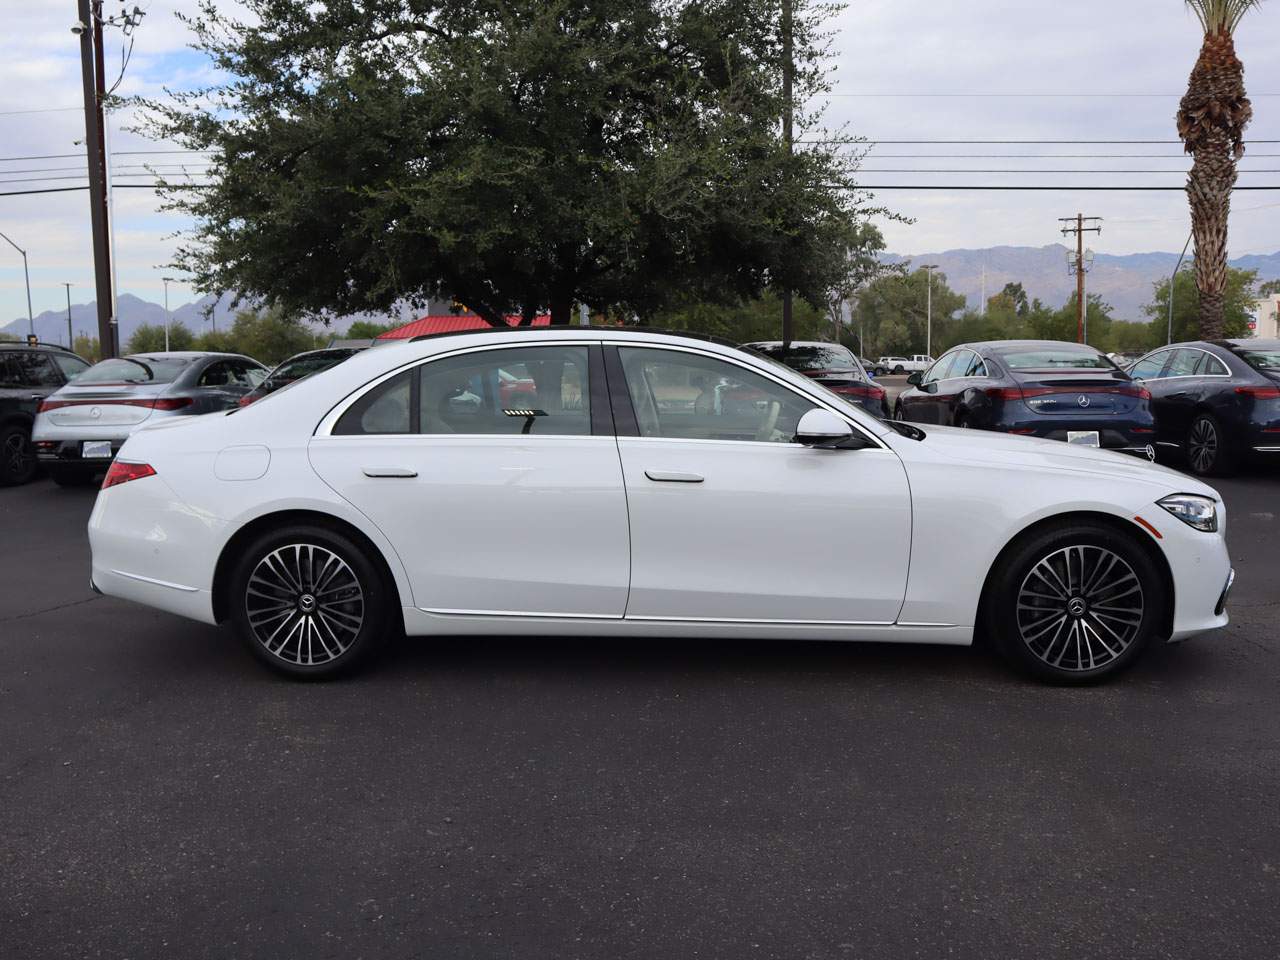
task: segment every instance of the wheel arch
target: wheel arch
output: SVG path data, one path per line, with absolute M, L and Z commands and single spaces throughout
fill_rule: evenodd
M 347 536 L 363 549 L 379 571 L 389 592 L 394 596 L 400 597 L 400 589 L 389 563 L 382 550 L 360 529 L 344 519 L 319 511 L 303 509 L 288 509 L 262 515 L 240 527 L 225 544 L 215 566 L 211 598 L 215 620 L 221 624 L 229 618 L 228 585 L 237 558 L 254 539 L 271 530 L 300 523 L 317 525 Z M 392 622 L 403 624 L 402 597 Z
M 976 622 L 981 633 L 985 634 L 988 600 L 993 579 L 1007 557 L 1027 540 L 1037 535 L 1046 528 L 1072 522 L 1089 521 L 1108 527 L 1118 534 L 1128 538 L 1147 554 L 1160 574 L 1165 592 L 1165 609 L 1161 611 L 1158 635 L 1166 640 L 1173 632 L 1174 611 L 1176 607 L 1175 586 L 1171 568 L 1165 555 L 1152 538 L 1136 524 L 1113 514 L 1097 511 L 1077 510 L 1041 518 L 1021 530 L 1008 541 L 992 562 L 984 579 Z
M 20 410 L 11 410 L 10 412 L 0 413 L 0 429 L 6 428 L 15 424 L 23 426 L 30 432 L 34 425 L 34 417 Z

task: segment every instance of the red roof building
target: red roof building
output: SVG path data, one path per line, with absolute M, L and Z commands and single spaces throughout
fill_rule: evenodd
M 487 329 L 490 325 L 476 314 L 461 314 L 428 315 L 377 336 L 379 340 L 408 339 L 421 336 L 427 336 L 473 330 Z M 532 325 L 536 327 L 550 326 L 550 314 L 535 315 Z M 508 325 L 517 326 L 520 318 L 513 315 L 506 318 Z

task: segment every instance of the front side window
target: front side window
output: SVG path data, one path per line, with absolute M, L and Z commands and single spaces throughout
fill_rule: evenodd
M 620 347 L 618 351 L 641 437 L 792 443 L 800 418 L 817 404 L 755 372 L 713 357 L 664 349 Z
M 17 379 L 20 386 L 37 387 L 60 386 L 62 381 L 52 363 L 46 354 L 33 351 L 16 351 L 10 354 L 11 361 L 16 368 Z
M 953 374 L 952 370 L 961 354 L 948 354 L 933 364 L 922 379 L 922 385 L 931 383 L 950 378 Z
M 1129 372 L 1132 378 L 1138 380 L 1149 380 L 1158 379 L 1166 361 L 1169 357 L 1169 351 L 1162 351 L 1144 358 L 1134 365 Z

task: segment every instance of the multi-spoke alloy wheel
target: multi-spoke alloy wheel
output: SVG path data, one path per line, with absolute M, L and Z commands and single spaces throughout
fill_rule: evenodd
M 299 665 L 322 664 L 340 657 L 356 638 L 364 621 L 365 599 L 360 583 L 347 563 L 334 553 L 322 547 L 306 543 L 286 545 L 269 553 L 259 562 L 249 580 L 244 599 L 248 619 L 257 640 L 274 656 Z
M 1201 476 L 1219 475 L 1230 472 L 1231 460 L 1219 422 L 1212 416 L 1203 412 L 1192 423 L 1188 433 L 1186 451 L 1188 462 L 1193 472 Z
M 1036 657 L 1057 670 L 1088 671 L 1103 667 L 1120 657 L 1135 640 L 1144 618 L 1144 592 L 1140 579 L 1130 564 L 1113 551 L 1096 545 L 1078 545 L 1058 549 L 1036 563 L 1023 581 L 1017 600 L 1017 624 L 1021 640 Z
M 258 658 L 277 670 L 303 679 L 319 679 L 342 673 L 371 652 L 384 635 L 388 589 L 365 549 L 337 531 L 301 526 L 266 534 L 242 553 L 229 585 L 233 619 L 239 632 Z
M 1031 675 L 1050 682 L 1073 684 L 1089 683 L 1117 673 L 1133 663 L 1158 632 L 1169 611 L 1169 599 L 1156 552 L 1143 547 L 1141 529 L 1129 532 L 1114 524 L 1081 517 L 1044 525 L 1020 538 L 1006 550 L 991 573 L 984 596 L 980 639 L 991 638 L 1010 660 Z
M 30 480 L 35 473 L 36 463 L 35 453 L 28 434 L 21 427 L 13 426 L 0 431 L 0 485 L 8 485 L 24 483 Z

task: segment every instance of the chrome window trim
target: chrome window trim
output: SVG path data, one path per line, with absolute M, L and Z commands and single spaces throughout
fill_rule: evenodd
M 1164 381 L 1183 379 L 1229 379 L 1234 376 L 1219 357 L 1204 349 L 1197 347 L 1170 347 L 1170 352 L 1176 352 L 1182 350 L 1200 353 L 1208 357 L 1228 372 L 1221 374 L 1182 374 L 1157 378 Z

